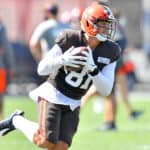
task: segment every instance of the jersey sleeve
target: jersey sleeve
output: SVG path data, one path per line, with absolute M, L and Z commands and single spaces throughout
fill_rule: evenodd
M 75 46 L 74 42 L 76 38 L 76 36 L 72 30 L 68 29 L 65 30 L 61 32 L 60 33 L 58 37 L 56 38 L 55 42 L 58 46 L 59 45 L 60 48 L 62 49 L 63 53 L 72 46 L 74 45 Z
M 59 45 L 62 50 L 66 49 L 68 47 L 67 44 L 68 39 L 67 34 L 67 32 L 65 31 L 64 31 L 60 32 L 60 33 L 57 38 L 56 37 L 55 43 Z
M 111 63 L 118 60 L 119 59 L 121 54 L 121 50 L 120 46 L 116 43 L 115 42 L 112 46 L 111 50 L 113 54 L 113 56 L 111 62 Z

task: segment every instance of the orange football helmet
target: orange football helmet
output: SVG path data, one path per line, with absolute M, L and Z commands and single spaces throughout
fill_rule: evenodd
M 83 31 L 87 33 L 87 34 L 91 36 L 95 36 L 98 40 L 102 41 L 106 41 L 108 39 L 112 39 L 114 35 L 116 28 L 116 20 L 112 12 L 109 7 L 102 5 L 101 5 L 97 3 L 93 3 L 92 5 L 85 9 L 82 15 L 81 20 L 81 27 Z

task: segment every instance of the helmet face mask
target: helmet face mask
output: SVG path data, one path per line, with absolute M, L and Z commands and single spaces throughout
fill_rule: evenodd
M 82 30 L 88 34 L 90 36 L 94 36 L 100 41 L 106 41 L 108 39 L 112 39 L 114 35 L 116 28 L 116 22 L 111 10 L 107 7 L 102 5 L 100 5 L 96 3 L 84 10 L 81 20 L 81 26 Z
M 98 40 L 103 41 L 107 40 L 108 39 L 113 39 L 116 29 L 116 22 L 114 21 L 106 21 L 108 22 L 104 21 L 99 21 L 96 26 L 97 27 L 93 27 L 98 29 L 96 30 L 100 31 L 97 33 L 97 37 L 100 36 L 101 36 L 105 39 L 105 40 L 100 40 L 100 39 Z

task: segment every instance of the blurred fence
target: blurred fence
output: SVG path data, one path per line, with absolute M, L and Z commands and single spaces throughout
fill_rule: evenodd
M 37 25 L 43 18 L 43 4 L 44 0 L 0 0 L 0 15 L 7 28 L 9 35 L 10 39 L 14 41 L 19 41 L 28 43 L 28 41 L 34 29 Z M 82 6 L 83 7 L 87 5 L 91 0 L 83 0 L 85 1 L 75 0 L 77 1 L 70 0 L 68 4 L 68 0 L 52 0 L 50 1 L 55 1 L 60 7 L 60 16 L 61 14 L 61 13 L 67 10 L 71 10 L 74 7 Z
M 36 25 L 43 19 L 42 16 L 42 11 L 43 0 L 0 0 L 0 15 L 6 26 L 8 30 L 9 36 L 12 40 L 23 41 L 28 43 L 28 41 Z M 142 11 L 142 7 L 141 0 L 110 0 L 110 2 L 111 6 L 119 8 L 121 10 L 127 21 L 126 31 L 129 41 L 130 44 L 141 44 L 141 35 L 142 35 L 140 26 L 141 24 L 141 20 L 143 12 Z M 72 8 L 77 7 L 86 7 L 93 0 L 83 0 L 85 1 L 77 0 L 76 1 L 72 0 L 61 0 L 50 0 L 57 2 L 60 7 L 60 11 L 61 11 L 60 15 L 65 11 L 70 11 Z

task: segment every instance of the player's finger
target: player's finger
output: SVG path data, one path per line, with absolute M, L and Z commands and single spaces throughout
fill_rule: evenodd
M 87 57 L 89 56 L 89 52 L 87 51 L 82 51 L 81 53 Z
M 80 61 L 72 60 L 71 63 L 73 64 L 82 65 L 86 65 L 86 61 Z
M 77 68 L 80 68 L 80 65 L 75 64 L 71 63 L 66 66 Z
M 74 60 L 87 60 L 87 57 L 85 56 L 71 56 L 71 59 Z

